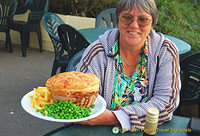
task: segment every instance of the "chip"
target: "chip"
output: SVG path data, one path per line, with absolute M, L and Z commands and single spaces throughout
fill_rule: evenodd
M 39 88 L 34 88 L 34 90 L 35 92 L 31 94 L 29 94 L 29 97 L 32 98 L 32 102 L 31 107 L 37 109 L 41 111 L 43 109 L 46 104 L 53 104 L 54 100 L 51 94 L 46 87 L 37 87 Z

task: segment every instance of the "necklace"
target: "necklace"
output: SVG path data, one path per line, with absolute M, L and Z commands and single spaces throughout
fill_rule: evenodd
M 122 61 L 122 64 L 124 67 L 125 72 L 127 76 L 132 77 L 132 76 L 134 72 L 134 68 L 135 70 L 136 65 L 133 64 L 131 65 L 126 62 L 124 58 L 123 60 L 123 57 L 121 57 Z M 124 66 L 124 64 L 125 64 L 125 65 Z
M 125 59 L 121 56 L 122 62 L 123 62 L 129 67 L 135 67 L 135 64 L 131 64 L 133 65 L 127 63 Z

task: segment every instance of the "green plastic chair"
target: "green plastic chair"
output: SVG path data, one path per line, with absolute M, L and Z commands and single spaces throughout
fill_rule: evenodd
M 61 24 L 58 28 L 58 34 L 60 38 L 62 44 L 62 48 L 66 51 L 69 57 L 70 60 L 76 53 L 85 48 L 90 44 L 82 34 L 77 30 L 73 27 L 67 24 Z
M 38 37 L 39 44 L 40 50 L 41 53 L 42 51 L 42 38 L 41 34 L 40 21 L 44 13 L 48 11 L 49 4 L 49 0 L 26 0 L 25 4 L 21 7 L 17 8 L 16 13 L 17 14 L 22 14 L 26 13 L 27 10 L 30 10 L 30 12 L 28 16 L 28 20 L 27 22 L 23 21 L 11 21 L 11 29 L 15 30 L 16 31 L 20 32 L 21 38 L 22 56 L 25 57 L 26 55 L 26 47 L 29 46 L 29 36 L 30 32 L 36 32 Z
M 14 51 L 12 49 L 12 45 L 10 35 L 10 22 L 12 19 L 14 15 L 18 4 L 17 0 L 0 0 L 0 32 L 5 32 L 6 34 L 6 48 L 7 50 L 9 46 L 9 50 L 10 52 Z
M 70 69 L 74 67 L 73 71 L 74 69 L 75 71 L 75 66 L 76 66 L 75 64 L 80 61 L 80 57 L 83 55 L 78 55 L 79 57 L 79 61 L 77 58 L 73 61 L 71 61 L 71 58 L 78 52 L 83 50 L 84 49 L 90 44 L 82 34 L 77 30 L 71 26 L 67 24 L 61 24 L 58 28 L 58 34 L 60 38 L 62 45 L 63 51 L 64 49 L 66 53 L 67 51 L 67 54 L 69 58 L 68 58 L 70 62 L 70 67 L 71 67 Z M 67 68 L 69 67 L 69 63 L 68 62 Z
M 64 24 L 63 20 L 58 16 L 55 14 L 51 12 L 46 12 L 43 16 L 42 18 L 43 24 L 46 30 L 47 31 L 52 42 L 54 47 L 54 52 L 55 54 L 51 76 L 56 75 L 57 69 L 60 68 L 60 72 L 62 72 L 66 71 L 67 66 L 69 61 L 69 58 L 67 54 L 65 53 L 63 47 L 62 49 L 62 44 L 60 39 L 58 35 L 58 31 L 57 29 L 59 25 Z
M 67 67 L 67 71 L 76 71 L 76 69 L 80 61 L 85 50 L 86 49 L 83 49 L 81 50 L 75 54 L 74 55 L 70 60 L 68 66 Z
M 96 26 L 96 28 L 109 27 L 117 27 L 116 20 L 116 8 L 109 8 L 111 9 L 102 10 L 104 11 L 100 12 L 96 18 L 95 28 Z
M 194 53 L 187 56 L 182 59 L 181 58 L 181 63 L 182 81 L 182 87 L 180 93 L 181 98 L 180 105 L 178 109 L 177 114 L 180 114 L 181 107 L 187 105 L 189 105 L 198 104 L 199 108 L 199 118 L 200 116 L 200 52 L 196 52 L 198 53 Z

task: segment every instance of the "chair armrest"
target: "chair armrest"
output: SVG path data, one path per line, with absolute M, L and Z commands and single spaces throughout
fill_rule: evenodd
M 41 11 L 33 11 L 29 13 L 28 23 L 29 21 L 31 24 L 32 21 L 40 21 L 45 11 L 43 10 Z M 33 22 L 33 23 L 34 23 L 35 22 Z
M 29 13 L 32 12 L 28 9 L 25 13 L 21 14 L 18 14 L 14 15 L 13 21 L 14 20 L 15 21 L 23 21 L 27 22 L 28 20 Z
M 26 8 L 28 7 L 22 6 L 18 7 L 17 8 L 15 14 L 22 14 L 26 13 L 28 9 Z
M 78 64 L 80 61 L 85 50 L 86 49 L 82 49 L 82 50 L 76 53 L 70 60 L 68 64 L 66 72 L 67 71 L 76 71 L 76 69 L 78 65 Z
M 44 8 L 44 12 L 48 12 L 49 6 L 49 0 L 47 0 L 46 3 L 46 4 Z
M 12 18 L 11 14 L 10 16 L 0 16 L 0 19 L 12 19 Z

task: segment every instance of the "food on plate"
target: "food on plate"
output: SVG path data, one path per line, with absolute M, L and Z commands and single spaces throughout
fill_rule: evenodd
M 58 74 L 52 77 L 47 80 L 46 85 L 47 89 L 50 91 L 52 95 L 55 100 L 64 101 L 70 101 L 74 104 L 78 105 L 79 106 L 88 108 L 92 106 L 92 105 L 96 99 L 99 93 L 99 85 L 100 81 L 96 75 L 92 73 L 84 73 L 80 72 L 73 71 L 69 72 L 66 72 Z
M 46 87 L 37 87 L 39 88 L 34 88 L 35 93 L 33 93 L 29 94 L 29 97 L 32 98 L 32 102 L 31 107 L 39 110 L 42 110 L 46 104 L 53 104 L 54 100 L 51 94 Z
M 89 116 L 92 111 L 90 108 L 81 107 L 71 103 L 70 101 L 59 101 L 55 100 L 53 104 L 46 104 L 44 108 L 40 111 L 42 115 L 44 116 L 48 116 L 52 117 L 56 119 L 76 119 L 83 118 Z M 39 110 L 37 110 L 38 111 L 39 113 Z
M 97 97 L 99 92 L 99 84 L 100 80 L 97 77 L 97 76 L 91 73 L 85 74 L 87 73 L 78 72 L 72 71 L 74 72 L 67 72 L 59 74 L 48 79 L 46 83 L 46 87 L 42 87 L 34 88 L 34 93 L 29 94 L 29 97 L 32 98 L 32 102 L 31 107 L 36 109 L 36 111 L 41 113 L 42 115 L 52 117 L 56 119 L 75 119 L 82 118 L 88 116 L 89 116 L 92 111 L 89 107 L 94 108 L 95 105 L 93 104 Z
M 46 87 L 37 87 L 39 88 L 34 88 L 34 90 L 35 92 L 28 95 L 31 99 L 32 97 L 32 102 L 31 107 L 36 109 L 36 112 L 40 112 L 43 116 L 47 116 L 52 117 L 56 119 L 77 119 L 89 116 L 92 111 L 90 108 L 81 107 L 71 103 L 71 101 L 60 101 L 54 100 L 51 94 Z M 93 108 L 94 108 L 95 105 L 94 104 L 90 107 Z

